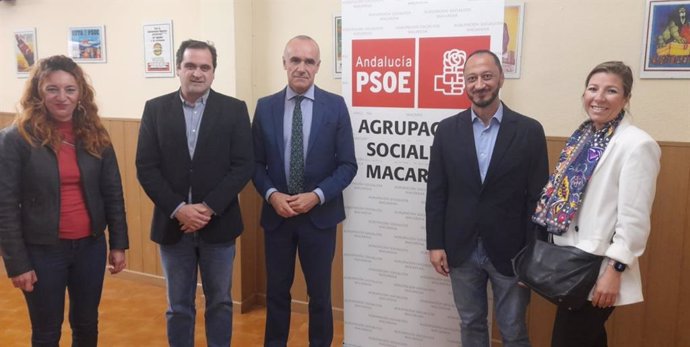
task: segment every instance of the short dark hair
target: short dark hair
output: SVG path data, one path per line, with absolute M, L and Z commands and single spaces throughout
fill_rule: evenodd
M 211 52 L 213 69 L 215 70 L 217 65 L 217 52 L 215 48 L 212 43 L 190 39 L 189 39 L 182 42 L 179 47 L 176 53 L 176 66 L 178 69 L 180 68 L 184 53 L 186 49 L 207 49 Z
M 585 87 L 588 85 L 591 78 L 594 74 L 602 72 L 616 75 L 621 78 L 624 90 L 624 97 L 630 97 L 633 85 L 633 75 L 632 71 L 630 67 L 624 63 L 620 61 L 608 61 L 599 64 L 593 68 L 586 78 Z
M 489 50 L 483 49 L 472 52 L 466 59 L 465 62 L 469 61 L 470 58 L 476 55 L 483 54 L 489 54 L 493 59 L 494 60 L 495 64 L 498 68 L 500 73 L 503 74 L 503 71 L 500 59 L 498 57 L 496 54 Z

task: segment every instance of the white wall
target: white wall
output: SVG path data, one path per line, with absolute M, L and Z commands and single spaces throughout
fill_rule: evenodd
M 645 0 L 579 0 L 525 0 L 525 21 L 521 79 L 506 81 L 501 96 L 509 107 L 538 119 L 544 126 L 548 136 L 569 136 L 585 118 L 581 103 L 585 77 L 596 64 L 609 60 L 621 60 L 632 67 L 635 77 L 630 109 L 635 123 L 659 141 L 690 142 L 690 80 L 667 80 L 639 79 L 645 4 Z M 340 12 L 340 1 L 278 0 L 255 0 L 254 5 L 254 61 L 257 66 L 253 81 L 255 95 L 260 96 L 273 92 L 285 84 L 285 75 L 280 64 L 280 57 L 286 40 L 300 32 L 313 36 L 321 45 L 322 66 L 316 83 L 337 93 L 340 89 L 339 80 L 332 79 L 332 45 L 331 14 Z
M 332 15 L 340 13 L 340 1 L 332 0 L 254 0 L 254 15 L 253 34 L 254 40 L 253 61 L 255 65 L 255 72 L 253 81 L 255 96 L 259 97 L 274 93 L 284 87 L 287 81 L 287 76 L 282 64 L 282 56 L 285 45 L 289 39 L 297 35 L 304 34 L 313 38 L 320 44 L 321 64 L 316 79 L 316 84 L 327 90 L 337 93 L 341 91 L 340 80 L 333 77 L 333 44 Z
M 24 82 L 16 77 L 14 71 L 12 30 L 19 28 L 37 26 L 39 57 L 65 53 L 68 26 L 106 24 L 108 64 L 87 64 L 84 69 L 92 76 L 103 117 L 139 117 L 145 100 L 175 89 L 179 84 L 177 79 L 146 79 L 142 77 L 142 23 L 159 19 L 173 19 L 176 44 L 189 37 L 214 41 L 219 50 L 219 62 L 214 89 L 246 100 L 251 112 L 258 97 L 272 93 L 285 86 L 286 76 L 281 64 L 282 49 L 288 39 L 299 34 L 308 34 L 320 43 L 322 63 L 316 82 L 323 88 L 340 93 L 340 80 L 333 79 L 332 15 L 340 12 L 340 0 L 147 0 L 135 1 L 99 0 L 85 1 L 18 0 L 13 4 L 3 0 L 0 5 L 0 111 L 13 112 Z M 645 0 L 525 0 L 526 8 L 521 80 L 506 80 L 501 96 L 510 108 L 532 116 L 543 123 L 548 136 L 568 136 L 585 117 L 580 103 L 585 76 L 593 66 L 605 60 L 622 60 L 631 66 L 637 77 L 640 66 Z M 690 138 L 690 80 L 641 80 L 636 77 L 631 106 L 634 121 L 658 140 L 688 142 Z
M 211 0 L 146 0 L 136 1 L 114 0 L 94 0 L 90 1 L 76 0 L 18 0 L 14 2 L 0 1 L 0 82 L 0 112 L 14 112 L 26 80 L 15 75 L 13 30 L 36 26 L 38 58 L 67 53 L 67 31 L 69 27 L 78 26 L 105 25 L 107 52 L 107 64 L 82 64 L 83 68 L 91 77 L 102 116 L 133 118 L 140 118 L 145 100 L 173 91 L 179 87 L 179 80 L 175 78 L 143 78 L 143 40 L 142 23 L 173 19 L 175 49 L 182 40 L 190 38 L 214 41 L 219 53 L 214 89 L 229 94 L 235 94 L 234 18 L 233 1 Z
M 645 0 L 581 0 L 577 1 L 559 0 L 526 0 L 523 54 L 522 79 L 505 82 L 503 90 L 503 98 L 509 106 L 526 114 L 532 115 L 543 123 L 548 136 L 569 136 L 585 117 L 581 104 L 581 98 L 587 73 L 598 63 L 610 60 L 620 60 L 631 66 L 635 77 L 630 108 L 635 124 L 647 131 L 657 140 L 690 142 L 690 80 L 663 80 L 639 79 L 643 45 L 642 41 L 645 11 Z

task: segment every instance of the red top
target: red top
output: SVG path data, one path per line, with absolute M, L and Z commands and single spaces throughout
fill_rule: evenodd
M 72 121 L 58 122 L 58 130 L 63 138 L 57 154 L 60 180 L 60 205 L 59 238 L 72 240 L 86 237 L 90 235 L 90 218 L 86 206 L 81 181 L 81 174 L 78 167 Z

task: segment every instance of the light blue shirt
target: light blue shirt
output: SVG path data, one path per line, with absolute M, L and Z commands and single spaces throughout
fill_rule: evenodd
M 283 133 L 284 155 L 285 161 L 284 169 L 286 177 L 289 177 L 291 158 L 291 142 L 293 114 L 296 104 L 296 98 L 299 94 L 293 92 L 289 86 L 286 90 L 286 95 L 283 119 Z M 313 85 L 302 95 L 303 97 L 301 104 L 303 132 L 303 149 L 306 163 L 306 158 L 313 114 L 314 88 Z
M 191 104 L 184 100 L 180 92 L 180 97 L 182 102 L 186 128 L 187 141 L 190 158 L 193 158 L 194 153 L 198 138 L 199 129 L 205 108 L 207 99 L 210 92 L 210 89 L 193 104 Z
M 189 154 L 191 159 L 193 158 L 198 138 L 199 130 L 208 97 L 210 93 L 210 89 L 193 104 L 188 103 L 183 97 L 181 91 L 179 95 L 182 102 L 184 117 L 186 128 L 186 135 Z M 170 217 L 172 219 L 180 208 L 185 205 L 184 201 L 175 208 Z M 188 203 L 192 203 L 192 196 L 191 185 L 188 194 Z
M 492 156 L 503 115 L 503 107 L 501 102 L 496 112 L 491 118 L 488 126 L 486 126 L 480 118 L 471 109 L 471 115 L 473 127 L 473 132 L 477 158 L 482 183 L 484 182 Z
M 291 158 L 291 140 L 293 113 L 296 106 L 296 96 L 300 95 L 295 92 L 288 86 L 286 89 L 286 94 L 283 119 L 283 134 L 284 154 L 283 152 L 285 177 L 289 179 Z M 306 165 L 306 156 L 308 152 L 308 145 L 310 136 L 313 114 L 314 92 L 314 84 L 304 93 L 301 104 L 302 118 L 303 144 L 304 161 Z M 325 198 L 322 190 L 317 187 L 314 191 L 319 198 L 320 204 L 324 204 Z M 271 194 L 278 190 L 274 188 L 269 188 L 264 197 L 268 200 Z

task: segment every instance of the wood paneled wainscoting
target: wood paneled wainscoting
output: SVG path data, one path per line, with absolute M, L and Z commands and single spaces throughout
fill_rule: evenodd
M 121 276 L 164 286 L 163 273 L 156 244 L 150 240 L 149 235 L 153 205 L 137 181 L 135 162 L 137 141 L 140 121 L 136 119 L 103 118 L 103 123 L 111 137 L 121 171 L 129 231 L 130 247 L 127 253 L 127 268 Z M 255 305 L 265 304 L 265 273 L 263 255 L 263 236 L 259 224 L 259 219 L 262 201 L 250 182 L 240 194 L 240 201 L 245 230 L 238 240 L 233 277 L 233 287 L 232 294 L 236 309 L 242 312 L 248 311 Z M 343 295 L 342 280 L 342 233 L 338 233 L 336 256 L 333 266 L 333 297 L 335 318 L 342 320 Z M 302 272 L 297 270 L 292 292 L 293 309 L 298 312 L 307 312 L 307 301 L 306 286 Z M 0 112 L 0 129 L 12 123 L 15 114 Z
M 619 347 L 690 346 L 690 316 L 682 312 L 690 312 L 690 143 L 661 142 L 662 160 L 652 218 L 652 231 L 645 255 L 641 259 L 645 299 L 644 303 L 617 308 L 608 324 L 610 346 Z M 139 281 L 146 281 L 163 285 L 162 273 L 156 245 L 148 239 L 152 204 L 139 185 L 136 178 L 135 159 L 139 120 L 106 118 L 104 123 L 112 138 L 122 174 L 130 236 L 127 276 Z M 238 241 L 234 276 L 233 297 L 240 312 L 247 312 L 253 305 L 265 303 L 265 274 L 263 258 L 263 236 L 258 223 L 261 205 L 261 199 L 250 183 L 239 196 L 246 229 Z M 528 316 L 530 335 L 534 347 L 549 346 L 554 310 L 553 305 L 533 294 Z M 340 232 L 333 274 L 333 301 L 336 317 L 342 319 L 343 298 L 342 289 L 342 245 Z M 302 273 L 298 270 L 292 292 L 294 310 L 306 313 L 307 294 Z M 548 142 L 551 167 L 555 162 L 566 139 L 550 137 Z M 9 124 L 14 115 L 0 112 L 0 127 Z M 495 328 L 493 346 L 501 346 Z

